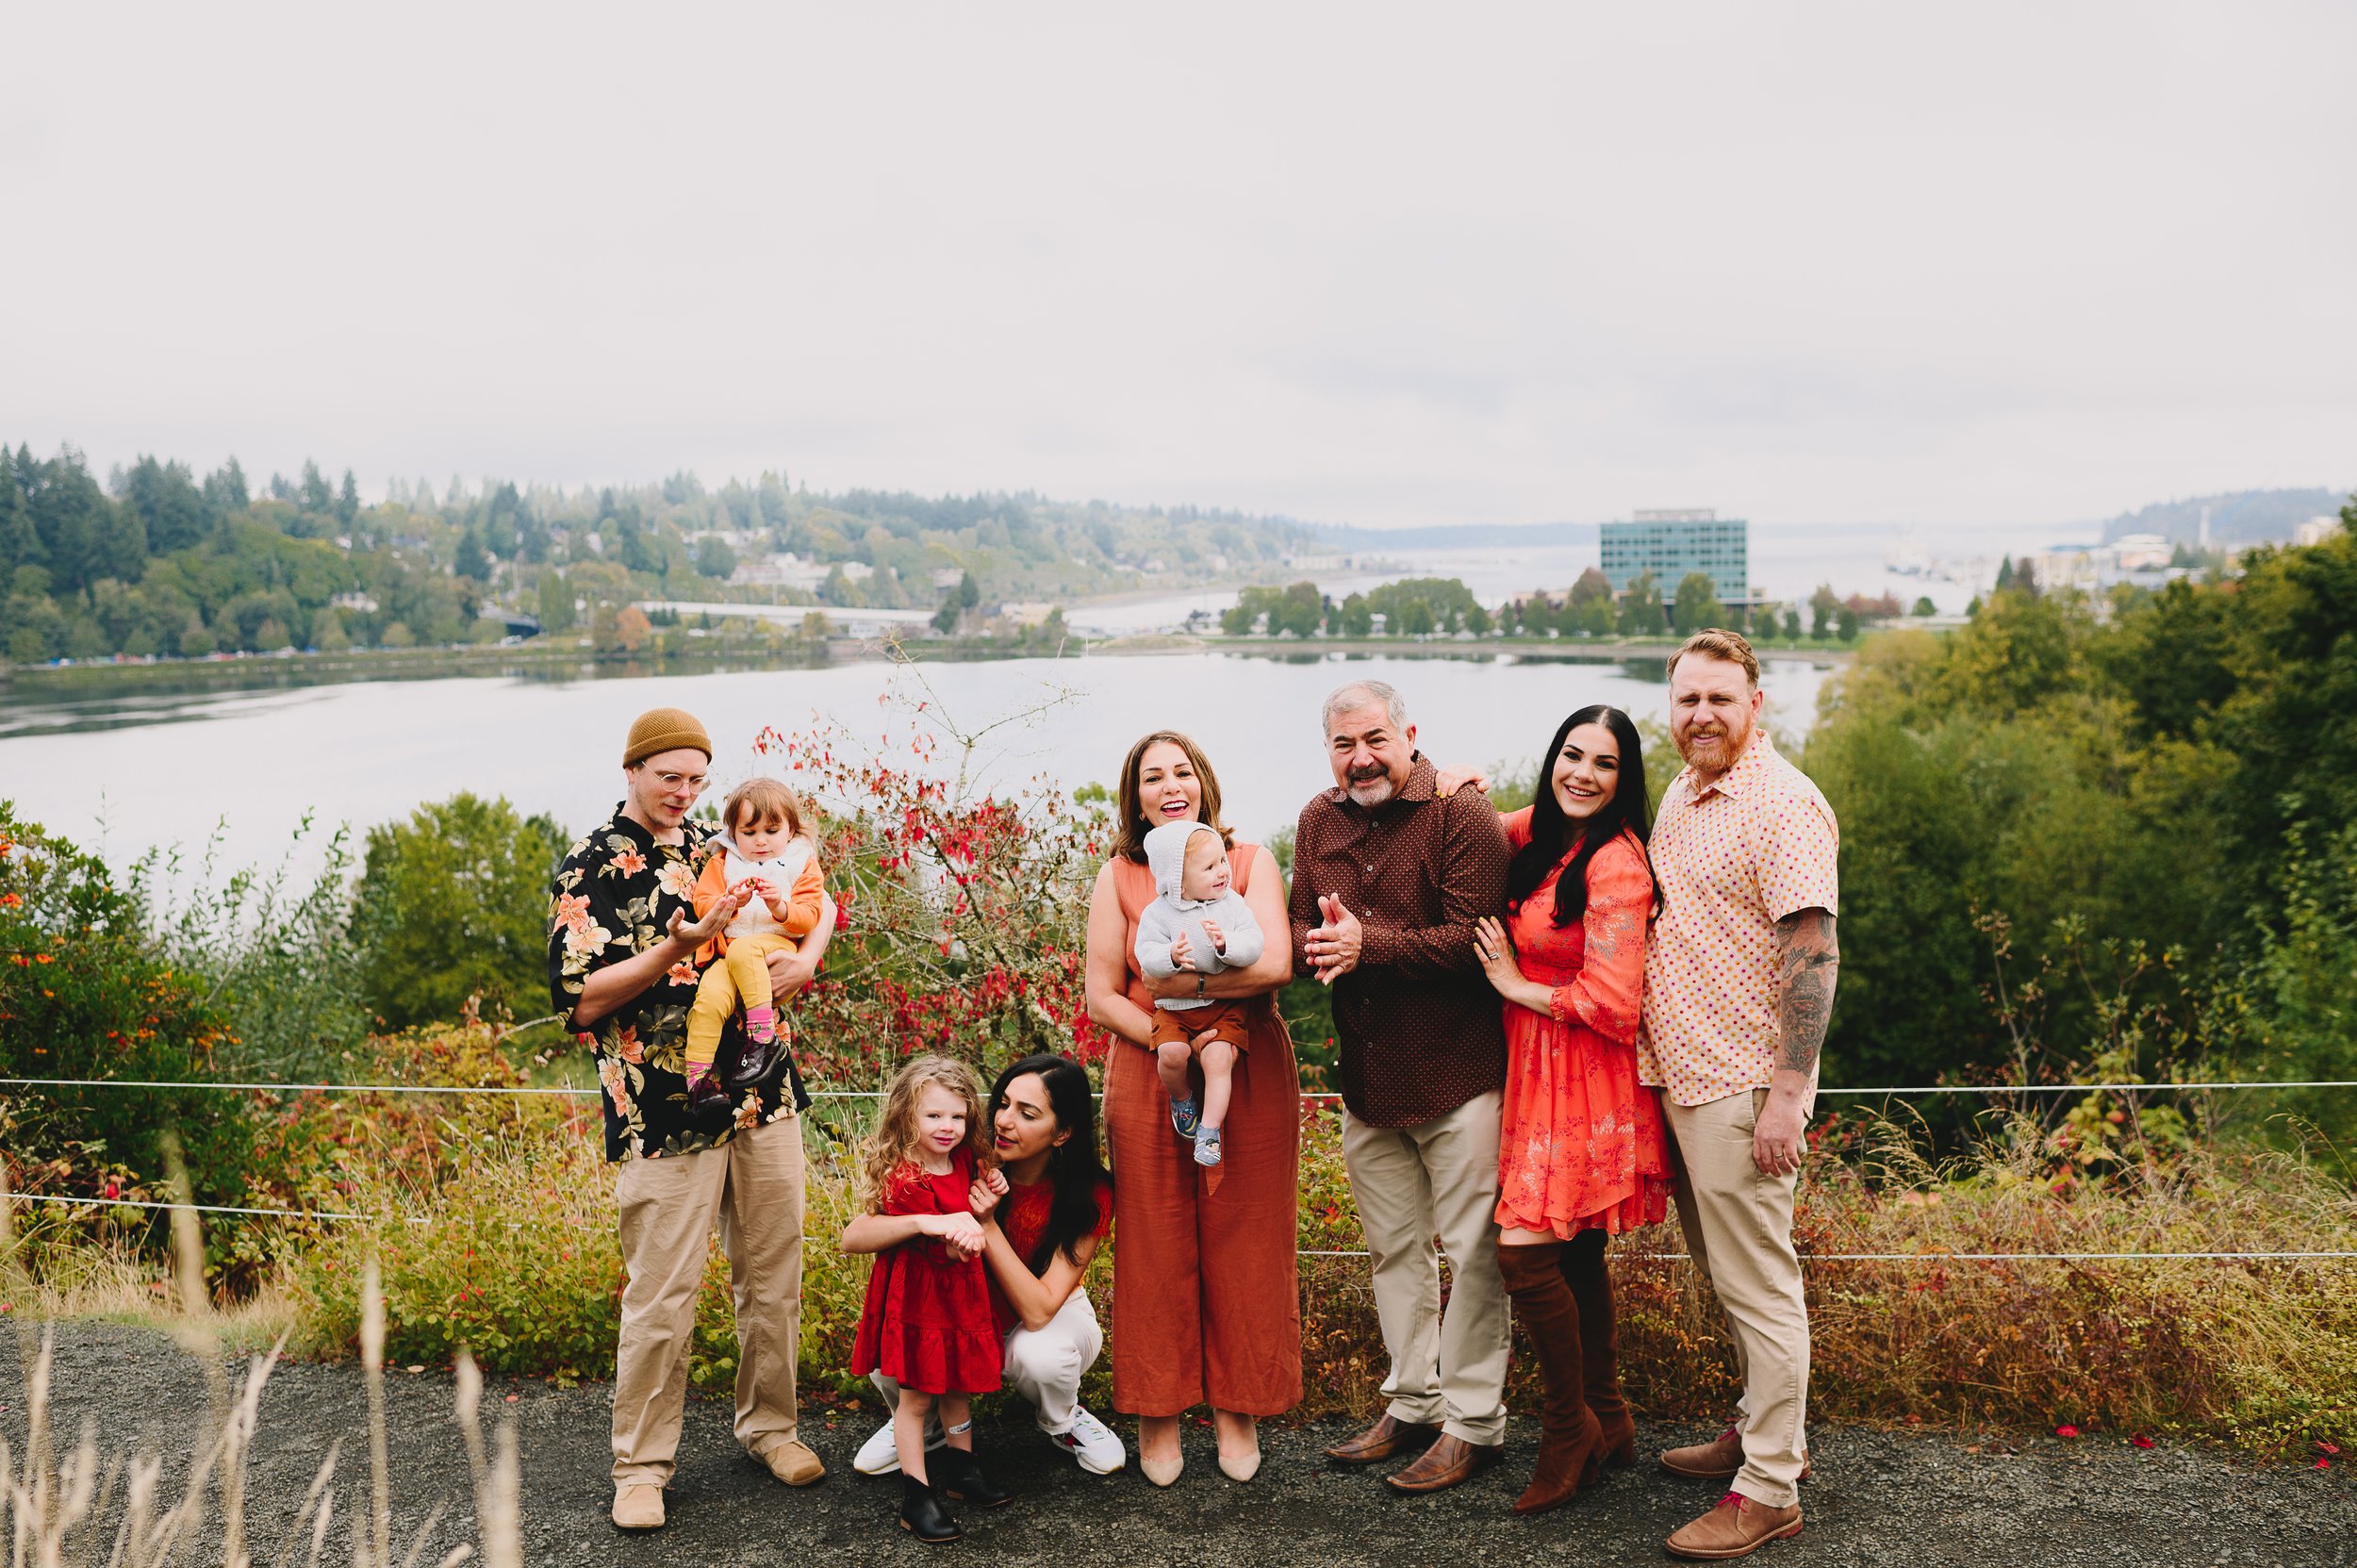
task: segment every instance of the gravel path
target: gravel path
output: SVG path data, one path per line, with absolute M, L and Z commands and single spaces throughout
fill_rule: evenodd
M 1016 1503 L 988 1514 L 966 1512 L 967 1540 L 932 1557 L 892 1527 L 898 1483 L 854 1476 L 849 1457 L 874 1425 L 863 1411 L 810 1420 L 804 1430 L 832 1469 L 825 1483 L 802 1493 L 780 1488 L 734 1447 L 725 1401 L 692 1398 L 668 1530 L 625 1543 L 607 1524 L 607 1389 L 494 1382 L 485 1406 L 515 1416 L 523 1461 L 526 1560 L 533 1564 L 807 1565 L 820 1555 L 854 1563 L 987 1559 L 995 1564 L 1474 1564 L 1667 1562 L 1660 1538 L 1714 1500 L 1715 1489 L 1640 1465 L 1561 1510 L 1525 1521 L 1507 1510 L 1527 1477 L 1533 1438 L 1520 1420 L 1504 1464 L 1453 1492 L 1415 1500 L 1395 1497 L 1372 1475 L 1332 1469 L 1319 1451 L 1342 1434 L 1330 1424 L 1268 1430 L 1261 1478 L 1240 1488 L 1217 1474 L 1208 1428 L 1190 1429 L 1185 1477 L 1162 1493 L 1134 1475 L 1086 1477 L 1024 1425 L 982 1431 L 992 1473 L 1018 1490 Z M 2115 1439 L 2043 1440 L 2018 1455 L 1978 1451 L 1956 1434 L 1824 1427 L 1811 1434 L 1817 1478 L 1805 1489 L 1806 1533 L 1753 1560 L 1768 1564 L 2282 1565 L 2357 1564 L 2357 1489 L 2346 1472 L 2229 1462 L 2215 1453 L 2167 1445 L 2141 1452 Z M 58 1328 L 53 1420 L 68 1438 L 91 1422 L 109 1452 L 142 1445 L 177 1457 L 206 1418 L 202 1370 L 163 1337 L 144 1330 L 76 1322 Z M 361 1495 L 366 1461 L 364 1391 L 353 1367 L 292 1364 L 276 1370 L 265 1395 L 251 1512 L 266 1561 L 329 1442 L 343 1441 L 339 1488 L 347 1504 Z M 404 1541 L 437 1502 L 448 1503 L 466 1528 L 468 1476 L 450 1419 L 449 1376 L 394 1374 L 389 1385 L 397 1535 Z M 15 1336 L 0 1332 L 0 1434 L 21 1444 L 24 1403 Z M 1709 1434 L 1650 1425 L 1639 1436 L 1646 1447 Z

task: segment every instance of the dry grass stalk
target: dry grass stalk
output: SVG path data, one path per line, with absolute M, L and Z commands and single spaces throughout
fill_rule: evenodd
M 0 1438 L 0 1510 L 10 1544 L 9 1568 L 57 1568 L 102 1561 L 108 1568 L 173 1568 L 182 1563 L 217 1560 L 227 1568 L 255 1568 L 247 1538 L 247 1491 L 262 1394 L 284 1343 L 251 1358 L 242 1381 L 233 1389 L 220 1364 L 221 1351 L 203 1285 L 202 1244 L 191 1211 L 173 1212 L 175 1279 L 180 1308 L 174 1338 L 205 1365 L 215 1416 L 191 1452 L 182 1492 L 167 1508 L 161 1503 L 162 1460 L 148 1452 L 102 1460 L 95 1428 L 87 1428 L 71 1453 L 58 1459 L 51 1417 L 55 1326 L 17 1321 L 25 1393 L 25 1444 L 20 1457 Z M 364 1290 L 374 1355 L 369 1360 L 372 1507 L 349 1527 L 353 1568 L 420 1568 L 445 1510 L 435 1506 L 398 1559 L 390 1546 L 390 1481 L 382 1381 L 383 1302 L 372 1277 Z M 474 1494 L 483 1559 L 496 1568 L 521 1568 L 519 1449 L 512 1421 L 503 1423 L 487 1458 L 478 1422 L 480 1378 L 462 1379 L 459 1422 L 475 1471 Z M 333 1486 L 341 1444 L 331 1445 L 269 1563 L 274 1568 L 320 1564 L 336 1512 Z M 14 1289 L 26 1283 L 4 1165 L 0 1167 L 0 1278 Z M 453 1568 L 477 1554 L 477 1544 L 461 1542 L 435 1560 L 435 1568 Z M 185 1197 L 185 1174 L 174 1166 L 172 1180 Z

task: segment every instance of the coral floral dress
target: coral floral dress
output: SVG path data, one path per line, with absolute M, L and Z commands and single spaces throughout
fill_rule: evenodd
M 953 1262 L 940 1239 L 919 1235 L 875 1255 L 853 1353 L 852 1372 L 859 1375 L 880 1370 L 905 1388 L 930 1394 L 987 1392 L 999 1388 L 1003 1348 L 995 1323 L 983 1259 Z M 966 1213 L 974 1168 L 970 1152 L 960 1149 L 948 1173 L 933 1177 L 915 1167 L 902 1166 L 888 1182 L 880 1213 L 901 1215 Z
M 1636 1049 L 1654 881 L 1638 839 L 1626 832 L 1596 852 L 1588 868 L 1588 900 L 1583 920 L 1560 929 L 1554 924 L 1555 890 L 1567 855 L 1528 898 L 1510 910 L 1508 922 L 1522 973 L 1553 988 L 1547 1014 L 1508 1001 L 1503 1011 L 1509 1060 L 1503 1099 L 1497 1224 L 1562 1237 L 1593 1228 L 1614 1234 L 1664 1218 L 1673 1186 L 1662 1119 L 1656 1096 L 1638 1082 Z M 1510 846 L 1518 850 L 1529 842 L 1528 807 L 1503 819 Z

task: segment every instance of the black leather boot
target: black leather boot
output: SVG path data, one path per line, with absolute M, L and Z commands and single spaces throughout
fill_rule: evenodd
M 994 1508 L 1011 1501 L 1013 1493 L 987 1480 L 973 1450 L 946 1445 L 928 1455 L 926 1462 L 937 1484 L 946 1494 L 964 1502 L 985 1508 Z
M 927 1482 L 903 1474 L 901 1480 L 902 1498 L 898 1519 L 901 1527 L 912 1532 L 921 1543 L 937 1543 L 959 1540 L 963 1534 L 956 1521 Z

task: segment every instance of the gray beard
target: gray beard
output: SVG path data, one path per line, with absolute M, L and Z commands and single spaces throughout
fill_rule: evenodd
M 1355 783 L 1346 786 L 1346 791 L 1353 801 L 1367 809 L 1376 808 L 1392 800 L 1397 791 L 1387 774 L 1363 783 Z

